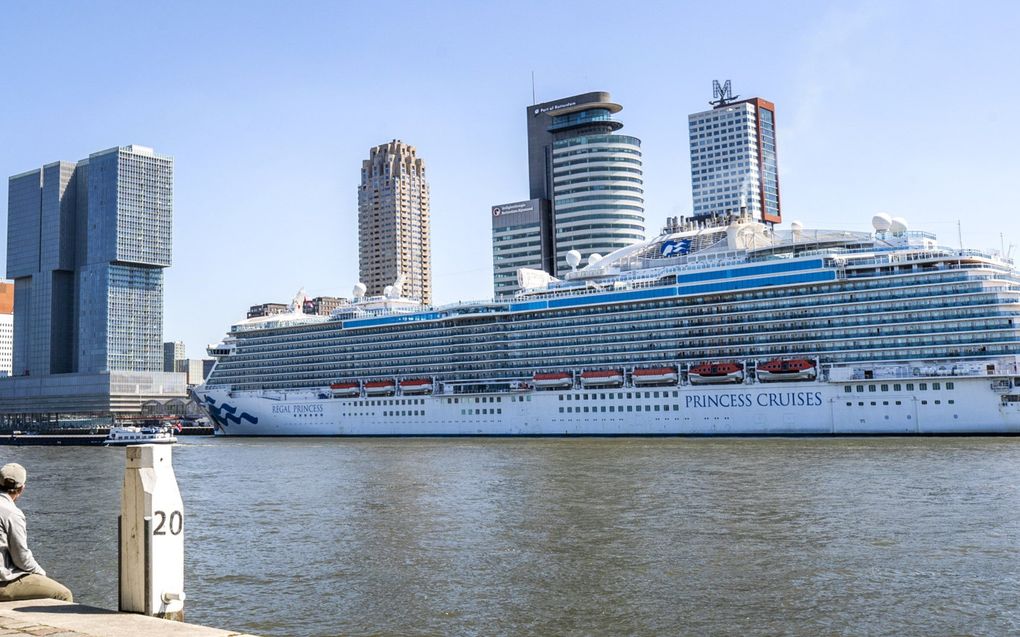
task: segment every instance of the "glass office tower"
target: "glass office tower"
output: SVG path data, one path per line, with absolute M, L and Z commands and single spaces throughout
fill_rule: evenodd
M 117 407 L 128 409 L 144 399 L 180 394 L 184 388 L 175 374 L 163 375 L 162 323 L 163 269 L 171 264 L 173 160 L 137 145 L 100 150 L 79 163 L 58 162 L 9 178 L 7 275 L 15 280 L 13 376 L 0 386 L 0 401 L 8 414 L 10 410 L 59 412 L 102 411 Z M 17 384 L 29 377 L 38 382 Z M 132 398 L 119 400 L 120 392 Z

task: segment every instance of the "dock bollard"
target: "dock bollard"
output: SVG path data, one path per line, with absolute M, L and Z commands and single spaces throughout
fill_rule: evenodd
M 171 446 L 146 444 L 126 447 L 127 460 L 124 478 L 119 523 L 119 610 L 179 621 L 184 619 L 183 557 L 184 519 L 183 505 L 172 465 Z

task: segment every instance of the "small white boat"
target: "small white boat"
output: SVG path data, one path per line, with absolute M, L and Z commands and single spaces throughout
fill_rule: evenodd
M 110 446 L 144 444 L 172 444 L 177 442 L 174 430 L 169 424 L 157 427 L 119 426 L 111 428 L 104 444 Z

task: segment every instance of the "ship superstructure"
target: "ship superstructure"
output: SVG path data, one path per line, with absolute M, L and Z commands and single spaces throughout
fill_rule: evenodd
M 601 257 L 592 254 L 583 268 L 578 253 L 567 257 L 575 269 L 558 280 L 540 272 L 519 272 L 523 291 L 511 298 L 424 308 L 399 296 L 399 289 L 371 299 L 360 295 L 328 317 L 303 315 L 296 300 L 294 312 L 238 322 L 222 345 L 209 351 L 219 358 L 208 380 L 195 391 L 223 434 L 294 435 L 911 433 L 1020 430 L 1020 376 L 1018 372 L 1020 281 L 1011 261 L 998 254 L 942 247 L 931 233 L 909 230 L 904 222 L 876 216 L 874 232 L 805 229 L 798 223 L 782 231 L 742 215 L 683 224 L 675 231 Z

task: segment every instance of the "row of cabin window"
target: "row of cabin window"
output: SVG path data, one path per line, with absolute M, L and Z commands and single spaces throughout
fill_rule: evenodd
M 622 406 L 608 405 L 610 406 L 574 407 L 559 407 L 559 413 L 604 413 L 625 412 L 642 411 L 642 405 L 633 406 L 633 405 Z M 653 411 L 657 412 L 662 411 L 670 411 L 670 405 L 663 404 L 660 411 L 660 405 L 644 405 L 644 411 L 648 412 Z M 680 407 L 679 404 L 672 404 L 672 411 L 679 411 Z
M 873 384 L 867 386 L 869 392 L 873 392 L 880 391 L 884 392 L 889 391 L 890 384 L 881 384 L 880 387 Z M 942 388 L 942 382 L 932 382 L 931 389 L 939 392 Z M 892 391 L 903 391 L 903 384 L 899 383 L 894 383 L 892 386 Z M 917 388 L 922 391 L 929 390 L 928 383 L 917 383 Z M 955 389 L 955 382 L 945 382 L 945 390 L 951 390 Z M 906 391 L 914 391 L 915 387 L 915 383 L 905 383 Z M 844 393 L 851 393 L 853 390 L 853 386 L 847 384 L 844 388 Z M 856 385 L 856 392 L 865 392 L 865 385 Z
M 955 399 L 947 399 L 947 404 L 951 405 L 955 404 Z M 929 401 L 927 400 L 921 400 L 921 405 L 927 405 Z M 940 405 L 942 401 L 940 400 L 934 400 L 934 405 Z M 877 401 L 870 401 L 870 406 L 877 406 Z M 866 402 L 862 401 L 858 401 L 858 406 L 864 406 Z M 894 403 L 896 405 L 900 405 L 903 403 L 897 399 Z M 889 406 L 889 401 L 884 401 L 881 403 L 885 406 Z M 853 405 L 853 403 L 848 401 L 846 404 L 848 407 Z
M 559 400 L 607 400 L 607 394 L 605 393 L 587 393 L 583 394 L 559 394 Z M 624 399 L 641 398 L 643 392 L 609 392 L 608 399 Z M 644 391 L 644 398 L 660 398 L 660 392 L 662 398 L 668 398 L 671 392 L 665 391 Z M 679 391 L 675 390 L 671 394 L 675 398 L 679 397 Z

